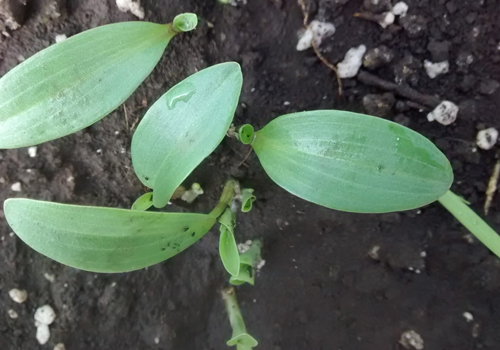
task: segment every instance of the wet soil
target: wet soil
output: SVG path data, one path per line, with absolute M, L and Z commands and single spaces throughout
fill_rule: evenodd
M 233 177 L 255 189 L 258 199 L 251 213 L 238 216 L 237 239 L 264 238 L 266 263 L 253 286 L 238 287 L 237 292 L 248 330 L 261 342 L 258 349 L 271 350 L 404 349 L 398 342 L 402 333 L 412 329 L 423 337 L 425 350 L 500 349 L 500 261 L 469 235 L 440 204 L 432 204 L 419 210 L 381 215 L 360 215 L 327 210 L 294 197 L 271 182 L 253 154 L 240 166 L 249 148 L 227 138 L 185 182 L 197 181 L 207 192 L 192 205 L 175 202 L 168 210 L 206 213 L 214 207 L 226 178 Z M 31 159 L 26 149 L 0 150 L 0 199 L 23 197 L 69 203 L 127 208 L 144 190 L 130 166 L 130 132 L 151 104 L 171 86 L 200 69 L 229 59 L 241 63 L 245 80 L 235 123 L 251 123 L 259 129 L 276 116 L 295 111 L 332 108 L 363 112 L 363 96 L 387 92 L 350 79 L 344 81 L 344 96 L 339 98 L 335 78 L 311 50 L 296 52 L 297 32 L 302 26 L 302 11 L 295 0 L 249 0 L 236 6 L 222 5 L 213 0 L 143 0 L 147 21 L 167 23 L 179 12 L 196 12 L 202 20 L 197 31 L 174 38 L 157 68 L 126 103 L 97 124 L 68 137 L 40 145 L 37 156 Z M 0 210 L 0 349 L 51 349 L 61 341 L 70 350 L 139 349 L 222 350 L 231 333 L 220 294 L 228 279 L 217 254 L 217 228 L 188 250 L 170 260 L 140 271 L 123 274 L 96 274 L 65 267 L 33 251 L 13 235 Z M 319 47 L 329 62 L 339 62 L 349 48 L 363 44 L 369 49 L 384 45 L 393 51 L 395 59 L 371 72 L 392 83 L 409 61 L 414 69 L 404 82 L 421 92 L 455 102 L 462 107 L 456 122 L 448 126 L 427 122 L 426 111 L 410 108 L 397 96 L 395 106 L 380 111 L 385 118 L 400 122 L 432 139 L 451 161 L 456 175 L 453 190 L 465 197 L 478 212 L 482 211 L 487 183 L 497 158 L 498 146 L 486 152 L 473 146 L 478 129 L 499 126 L 500 88 L 490 94 L 488 83 L 500 80 L 500 4 L 494 0 L 408 0 L 410 16 L 416 15 L 422 29 L 400 21 L 389 28 L 352 16 L 363 8 L 362 0 L 322 0 L 306 2 L 312 19 L 334 21 L 338 32 Z M 72 35 L 98 25 L 137 19 L 118 10 L 113 0 L 60 0 L 57 15 L 48 0 L 30 2 L 25 25 L 0 41 L 0 75 L 53 42 L 56 34 Z M 33 316 L 36 308 L 47 303 L 58 313 L 48 345 L 37 344 Z M 417 62 L 434 59 L 450 60 L 450 72 L 431 80 Z M 14 287 L 28 290 L 27 302 L 16 305 L 7 294 Z M 496 198 L 486 221 L 500 230 L 500 206 Z M 367 255 L 373 246 L 380 246 L 376 260 Z M 22 192 L 12 192 L 11 184 L 21 182 Z M 7 313 L 12 308 L 20 316 L 13 320 Z M 470 312 L 474 319 L 468 323 L 462 313 Z M 52 283 L 43 276 L 47 273 L 56 276 Z

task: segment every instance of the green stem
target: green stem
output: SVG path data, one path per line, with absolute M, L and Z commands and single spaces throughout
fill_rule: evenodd
M 227 345 L 232 346 L 237 345 L 241 345 L 252 348 L 258 345 L 258 342 L 250 335 L 247 332 L 243 318 L 239 307 L 237 301 L 235 293 L 234 288 L 229 288 L 222 291 L 222 293 L 229 319 L 233 332 L 232 337 L 227 343 Z
M 230 180 L 226 182 L 226 183 L 220 198 L 219 201 L 218 205 L 209 213 L 209 216 L 216 218 L 220 217 L 224 212 L 226 208 L 230 205 L 234 197 L 235 193 L 236 181 L 234 180 Z
M 440 198 L 439 202 L 480 241 L 496 255 L 500 258 L 500 236 L 482 219 L 471 209 L 464 202 L 461 198 L 449 190 L 445 195 Z

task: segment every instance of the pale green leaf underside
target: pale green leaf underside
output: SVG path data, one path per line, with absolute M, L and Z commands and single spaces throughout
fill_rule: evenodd
M 200 239 L 214 224 L 216 220 L 206 215 L 198 214 L 145 212 L 121 209 L 70 205 L 25 199 L 8 199 L 4 205 L 5 216 L 12 229 L 24 242 L 37 251 L 63 264 L 80 269 L 95 272 L 122 272 L 140 269 L 163 261 L 179 253 Z
M 231 123 L 238 101 L 242 84 L 242 77 L 239 64 L 232 62 L 212 66 L 187 78 L 172 88 L 157 101 L 148 111 L 139 125 L 132 139 L 131 155 L 135 172 L 143 184 L 153 189 L 153 201 L 156 208 L 165 206 L 175 190 L 197 165 L 214 150 L 224 137 Z
M 370 213 L 379 213 L 414 209 L 430 203 L 441 197 L 449 188 L 454 177 L 449 161 L 430 141 L 421 135 L 401 125 L 379 118 L 344 111 L 322 110 L 285 115 L 275 119 L 257 133 L 253 146 L 266 172 L 280 186 L 295 195 L 309 201 L 329 208 L 351 212 Z
M 89 30 L 49 47 L 33 56 L 10 71 L 0 81 L 0 148 L 14 148 L 34 145 L 70 134 L 91 125 L 108 114 L 125 101 L 150 73 L 156 65 L 173 34 L 169 26 L 145 22 L 124 22 L 99 27 Z

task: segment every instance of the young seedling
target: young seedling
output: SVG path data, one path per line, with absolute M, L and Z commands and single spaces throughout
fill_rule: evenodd
M 177 15 L 172 24 L 163 25 L 145 22 L 125 22 L 107 25 L 88 30 L 47 48 L 36 54 L 17 66 L 0 79 L 0 149 L 14 148 L 30 146 L 65 136 L 82 129 L 98 121 L 123 103 L 145 79 L 157 64 L 171 39 L 178 33 L 193 30 L 197 24 L 197 16 L 190 13 Z
M 230 62 L 217 65 L 200 71 L 174 86 L 149 109 L 133 135 L 131 152 L 134 169 L 141 182 L 153 190 L 134 203 L 134 210 L 69 205 L 25 199 L 8 199 L 4 206 L 5 217 L 18 236 L 36 250 L 57 261 L 80 269 L 99 272 L 122 272 L 138 269 L 158 263 L 172 257 L 200 239 L 218 222 L 221 226 L 220 253 L 224 265 L 236 284 L 251 277 L 242 274 L 246 265 L 254 267 L 254 261 L 238 254 L 234 235 L 235 219 L 235 199 L 242 202 L 242 211 L 249 211 L 255 198 L 251 189 L 240 189 L 236 181 L 230 180 L 226 183 L 218 205 L 208 215 L 143 211 L 152 204 L 159 209 L 165 206 L 185 179 L 221 142 L 232 121 L 242 86 L 241 70 L 238 64 Z M 415 209 L 438 200 L 499 257 L 500 237 L 456 196 L 449 191 L 453 178 L 450 162 L 428 139 L 404 126 L 379 118 L 343 111 L 321 110 L 289 114 L 276 118 L 256 133 L 249 124 L 238 129 L 237 138 L 252 147 L 266 172 L 280 187 L 303 199 L 332 209 L 360 213 L 382 213 Z M 20 109 L 7 98 L 0 108 L 0 146 L 9 148 L 36 143 L 70 133 L 100 118 L 110 111 L 110 106 L 124 100 L 147 74 L 125 84 L 128 88 L 115 91 L 111 87 L 122 80 L 123 62 L 92 57 L 92 66 L 96 74 L 82 77 L 84 84 L 66 77 L 53 72 L 52 60 L 58 61 L 58 57 L 48 54 L 49 60 L 27 67 L 26 78 L 13 71 L 0 81 L 0 98 L 4 93 L 21 103 Z M 225 299 L 235 313 L 229 315 L 235 333 L 230 345 L 252 347 L 257 344 L 246 332 L 233 293 Z M 103 85 L 111 98 L 102 98 L 101 84 L 82 96 L 93 97 L 90 105 L 75 95 L 91 81 L 99 84 L 104 72 L 115 74 Z M 104 44 L 117 33 L 113 32 L 103 39 L 98 35 L 78 43 L 76 52 L 86 45 L 93 48 L 101 38 Z M 61 100 L 44 92 L 45 86 L 36 77 L 48 79 L 62 94 Z M 72 103 L 73 97 L 82 111 L 70 118 L 64 113 L 74 110 L 63 105 Z M 126 62 L 136 62 L 137 46 L 123 52 Z M 140 40 L 138 35 L 135 40 L 148 47 L 148 43 L 166 35 L 159 28 L 156 36 Z M 64 57 L 70 55 L 73 46 L 66 46 L 58 53 Z M 29 83 L 36 85 L 30 90 L 32 100 L 22 93 Z M 166 43 L 154 45 L 157 60 Z M 174 21 L 173 28 L 191 28 L 189 24 Z M 52 67 L 51 75 L 45 76 L 44 67 Z M 54 118 L 52 113 L 65 110 L 60 118 Z M 138 54 L 153 61 L 151 53 Z M 22 83 L 19 87 L 13 83 L 16 79 Z M 10 86 L 13 92 L 6 92 L 6 86 Z
M 232 337 L 227 343 L 228 346 L 237 346 L 237 350 L 243 350 L 250 349 L 257 346 L 258 342 L 249 334 L 247 332 L 243 317 L 241 313 L 240 309 L 238 305 L 235 293 L 234 288 L 230 288 L 223 290 L 222 294 L 225 304 L 228 315 L 229 320 L 232 328 Z

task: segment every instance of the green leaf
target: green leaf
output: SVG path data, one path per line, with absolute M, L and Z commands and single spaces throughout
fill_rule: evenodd
M 231 276 L 229 282 L 233 285 L 240 285 L 245 283 L 249 283 L 250 285 L 254 285 L 254 270 L 252 266 L 250 265 L 245 264 L 241 263 L 240 265 L 239 274 L 236 276 Z
M 7 199 L 4 205 L 5 215 L 10 226 L 23 241 L 37 251 L 63 264 L 80 269 L 95 272 L 122 272 L 140 269 L 166 260 L 182 251 L 200 239 L 214 225 L 215 220 L 207 215 L 197 214 L 145 212 L 121 209 L 70 205 L 25 199 Z
M 342 111 L 325 110 L 291 114 L 279 117 L 257 132 L 253 145 L 255 151 L 267 174 L 279 185 L 291 193 L 308 201 L 330 208 L 349 212 L 378 213 L 407 210 L 417 208 L 437 200 L 449 189 L 453 179 L 453 174 L 449 161 L 430 141 L 421 135 L 401 125 L 379 118 Z
M 467 205 L 467 201 L 448 190 L 438 201 L 480 241 L 498 257 L 500 257 L 500 236 L 480 217 Z
M 255 133 L 254 130 L 253 126 L 249 124 L 244 124 L 246 125 L 241 126 L 238 131 L 238 137 L 240 141 L 244 144 L 251 144 L 254 138 Z
M 166 205 L 175 190 L 197 165 L 214 150 L 224 137 L 231 123 L 238 101 L 242 84 L 242 77 L 240 67 L 237 63 L 231 62 L 213 66 L 203 70 L 187 78 L 172 88 L 157 101 L 148 111 L 142 120 L 133 136 L 131 150 L 132 159 L 135 172 L 144 185 L 153 189 L 154 194 L 153 199 L 154 207 L 162 207 Z
M 236 241 L 234 235 L 234 221 L 235 223 L 234 213 L 228 208 L 219 219 L 220 225 L 220 230 L 219 253 L 223 264 L 228 273 L 236 277 L 239 273 L 240 267 L 240 259 Z
M 256 196 L 254 195 L 253 194 L 254 190 L 252 189 L 243 189 L 242 192 L 242 204 L 241 211 L 244 212 L 248 212 L 252 209 L 252 205 L 255 200 L 256 200 Z
M 145 22 L 123 22 L 95 28 L 74 36 L 60 43 L 55 44 L 36 54 L 7 73 L 0 81 L 0 148 L 13 148 L 30 146 L 68 135 L 93 124 L 111 112 L 126 100 L 151 72 L 158 62 L 171 38 L 176 34 L 170 24 L 162 25 Z
M 147 192 L 138 198 L 133 204 L 131 208 L 131 210 L 145 211 L 147 210 L 153 205 L 152 198 L 153 193 L 151 192 Z

